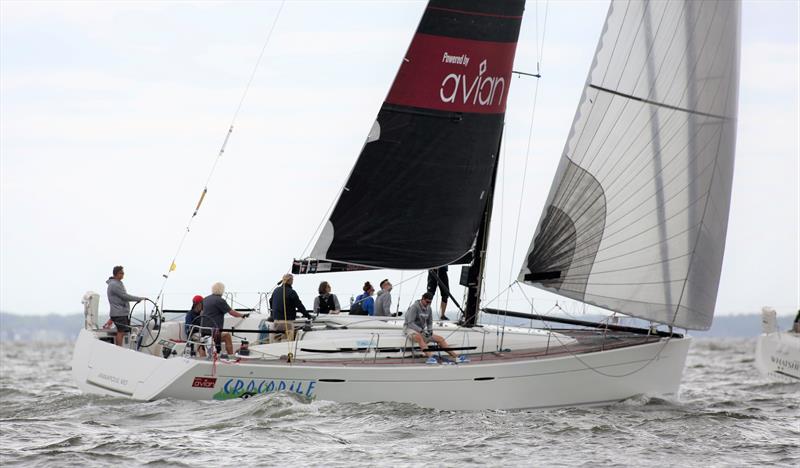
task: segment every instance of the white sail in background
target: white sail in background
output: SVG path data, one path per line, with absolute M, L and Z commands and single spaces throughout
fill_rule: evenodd
M 692 329 L 708 329 L 712 322 L 725 244 L 734 160 L 738 93 L 740 10 L 739 1 L 618 1 L 612 2 L 574 121 L 549 196 L 519 277 L 521 281 L 561 295 L 636 317 Z

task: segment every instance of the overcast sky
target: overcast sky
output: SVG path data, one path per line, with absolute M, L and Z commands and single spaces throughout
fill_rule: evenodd
M 126 266 L 126 285 L 130 293 L 155 297 L 213 163 L 280 2 L 22 2 L 0 1 L 0 310 L 26 314 L 78 312 L 84 291 L 106 292 L 104 282 L 115 264 Z M 167 307 L 187 306 L 192 294 L 207 294 L 213 281 L 224 281 L 242 306 L 254 306 L 257 292 L 270 290 L 294 257 L 301 255 L 350 171 L 424 9 L 425 2 L 288 2 L 284 7 L 222 159 L 166 289 Z M 767 304 L 786 314 L 798 309 L 800 255 L 799 214 L 798 2 L 762 1 L 743 4 L 741 78 L 737 156 L 727 244 L 716 314 L 755 312 Z M 529 0 L 514 69 L 532 72 L 537 68 L 536 43 L 542 48 L 541 72 L 531 151 L 527 150 L 535 80 L 517 77 L 512 82 L 486 284 L 486 299 L 493 298 L 515 278 L 540 214 L 578 102 L 607 9 L 607 1 L 550 1 L 543 41 L 545 1 Z M 309 306 L 320 280 L 328 279 L 344 303 L 367 280 L 393 279 L 403 308 L 424 289 L 424 274 L 379 271 L 297 278 L 296 287 Z M 548 312 L 557 297 L 523 285 L 537 312 Z M 531 307 L 516 290 L 493 303 L 520 311 Z M 525 187 L 521 183 L 526 156 L 530 162 Z M 582 306 L 562 300 L 573 313 Z

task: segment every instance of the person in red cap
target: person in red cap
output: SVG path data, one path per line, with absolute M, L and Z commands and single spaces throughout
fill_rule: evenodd
M 200 321 L 199 317 L 202 315 L 203 307 L 203 297 L 199 295 L 195 295 L 192 300 L 192 305 L 190 309 L 186 314 L 185 323 L 185 329 L 187 340 L 191 338 L 191 334 L 197 334 L 199 338 L 199 329 L 195 328 L 193 331 L 192 328 L 193 324 L 196 327 L 200 325 Z M 197 353 L 199 357 L 205 357 L 205 350 L 203 346 L 198 346 Z

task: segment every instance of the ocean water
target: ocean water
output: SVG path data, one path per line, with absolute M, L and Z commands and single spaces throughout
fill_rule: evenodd
M 800 466 L 800 383 L 779 383 L 761 379 L 753 364 L 754 340 L 698 339 L 691 345 L 679 402 L 639 396 L 609 407 L 527 411 L 454 412 L 430 410 L 404 404 L 346 404 L 303 400 L 290 395 L 267 395 L 222 402 L 190 402 L 169 400 L 142 402 L 80 394 L 70 379 L 71 344 L 41 344 L 21 346 L 7 342 L 0 343 L 0 465 L 5 466 L 270 466 L 352 466 L 356 465 L 439 466 L 489 465 L 510 466 Z

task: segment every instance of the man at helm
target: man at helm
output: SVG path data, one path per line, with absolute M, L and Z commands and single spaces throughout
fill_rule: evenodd
M 122 346 L 125 334 L 130 333 L 130 302 L 137 302 L 146 299 L 145 297 L 139 297 L 128 294 L 122 281 L 125 273 L 123 266 L 115 266 L 112 271 L 112 275 L 106 282 L 108 286 L 107 291 L 107 295 L 110 307 L 110 320 L 116 325 L 115 345 Z

